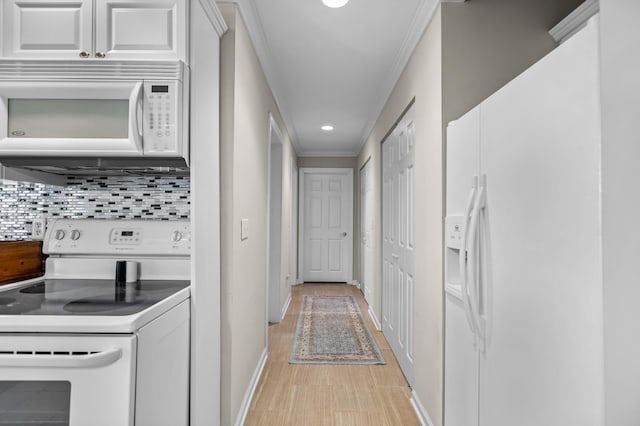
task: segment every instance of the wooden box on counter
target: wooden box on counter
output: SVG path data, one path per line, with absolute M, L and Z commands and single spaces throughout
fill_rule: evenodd
M 0 285 L 18 281 L 37 277 L 43 275 L 42 254 L 42 241 L 0 241 Z

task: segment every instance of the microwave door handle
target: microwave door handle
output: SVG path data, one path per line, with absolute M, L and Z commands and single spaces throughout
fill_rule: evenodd
M 142 99 L 143 91 L 143 82 L 136 82 L 130 97 L 129 106 L 130 104 L 129 111 L 130 115 L 129 119 L 131 124 L 131 132 L 137 151 L 142 154 L 143 150 L 142 138 L 143 134 L 141 125 L 143 117 Z
M 31 368 L 93 368 L 104 367 L 114 363 L 122 357 L 122 350 L 118 348 L 114 348 L 109 350 L 85 355 L 60 354 L 38 353 L 20 353 L 20 351 L 13 353 L 0 355 L 0 368 L 16 368 L 18 367 Z

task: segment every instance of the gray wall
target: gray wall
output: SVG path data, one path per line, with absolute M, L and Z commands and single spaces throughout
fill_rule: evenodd
M 442 3 L 442 14 L 443 121 L 445 125 L 449 122 L 458 118 L 478 104 L 556 47 L 556 43 L 547 32 L 585 0 L 470 0 L 463 3 Z
M 267 215 L 269 132 L 269 114 L 272 114 L 283 134 L 282 247 L 282 274 L 289 274 L 290 242 L 291 187 L 290 170 L 296 156 L 288 135 L 241 16 L 236 5 L 218 4 L 229 27 L 221 41 L 221 162 L 220 166 L 221 194 L 221 425 L 235 424 L 246 407 L 244 398 L 254 379 L 254 374 L 266 355 L 267 341 L 267 243 L 268 232 Z M 249 219 L 249 237 L 245 241 L 240 238 L 240 219 Z
M 373 211 L 372 249 L 374 269 L 371 274 L 371 282 L 367 284 L 367 291 L 371 290 L 370 305 L 378 320 L 382 320 L 382 167 L 381 142 L 397 121 L 410 103 L 415 99 L 416 116 L 415 177 L 416 187 L 415 200 L 415 268 L 414 367 L 413 390 L 436 426 L 442 425 L 443 327 L 442 293 L 443 289 L 442 252 L 443 170 L 441 98 L 442 89 L 441 44 L 441 16 L 439 7 L 386 103 L 358 157 L 358 170 L 367 160 L 371 161 L 371 172 L 375 183 L 371 193 L 373 204 L 378 207 Z M 358 187 L 356 199 L 360 198 Z
M 356 172 L 357 159 L 356 157 L 299 157 L 297 163 L 299 168 L 353 168 Z

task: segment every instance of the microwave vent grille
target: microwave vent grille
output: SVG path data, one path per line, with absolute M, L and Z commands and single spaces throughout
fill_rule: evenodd
M 112 62 L 97 60 L 84 60 L 79 65 L 78 61 L 43 60 L 0 60 L 0 80 L 44 80 L 51 81 L 80 80 L 169 80 L 174 79 L 183 80 L 186 65 L 180 61 L 152 61 L 143 62 L 139 61 L 117 62 Z
M 122 176 L 126 175 L 141 176 L 154 175 L 187 176 L 191 173 L 185 158 L 157 157 L 134 157 L 128 158 L 122 157 L 112 158 L 102 157 L 98 158 L 90 157 L 75 157 L 71 158 L 65 157 L 0 157 L 0 163 L 6 167 L 43 172 L 67 176 L 75 175 L 96 176 Z

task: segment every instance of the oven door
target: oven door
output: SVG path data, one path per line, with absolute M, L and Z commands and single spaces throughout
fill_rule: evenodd
M 143 81 L 71 82 L 18 81 L 0 83 L 0 154 L 14 156 L 138 156 L 143 155 L 142 129 Z
M 0 334 L 0 425 L 24 426 L 29 425 L 109 426 L 132 425 L 134 416 L 136 338 L 132 335 L 73 335 L 27 334 Z

